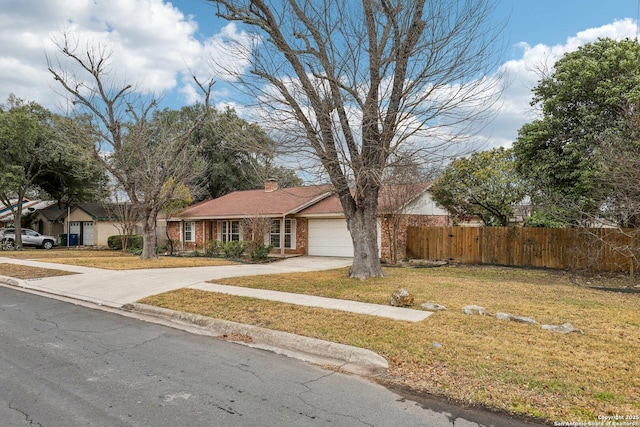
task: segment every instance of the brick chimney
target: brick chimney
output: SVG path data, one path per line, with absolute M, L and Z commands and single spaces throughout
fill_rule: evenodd
M 269 179 L 266 183 L 265 181 L 264 191 L 267 192 L 272 192 L 277 190 L 278 188 L 278 184 L 276 180 L 274 179 Z

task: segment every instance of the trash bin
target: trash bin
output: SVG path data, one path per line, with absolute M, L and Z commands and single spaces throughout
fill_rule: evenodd
M 60 234 L 59 237 L 59 246 L 67 246 L 67 235 L 65 234 Z
M 77 246 L 78 244 L 78 234 L 69 234 L 69 245 L 72 246 Z

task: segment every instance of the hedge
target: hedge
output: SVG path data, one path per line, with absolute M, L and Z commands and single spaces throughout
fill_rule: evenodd
M 122 250 L 123 248 L 122 242 L 126 236 L 122 235 L 113 235 L 108 237 L 107 242 L 108 247 L 113 250 Z M 143 235 L 133 235 L 128 237 L 128 249 L 142 249 L 143 245 Z

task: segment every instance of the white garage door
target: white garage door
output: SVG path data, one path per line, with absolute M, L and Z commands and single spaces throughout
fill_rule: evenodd
M 69 229 L 70 234 L 78 234 L 78 240 L 77 244 L 88 245 L 94 245 L 94 222 L 69 222 L 70 231 Z
M 94 245 L 94 226 L 93 222 L 84 222 L 83 225 L 83 245 Z
M 315 256 L 328 256 L 353 257 L 353 247 L 350 234 L 347 228 L 346 220 L 342 219 L 309 219 L 308 244 L 309 245 L 308 254 Z
M 69 233 L 72 234 L 80 234 L 80 222 L 70 222 L 69 225 Z

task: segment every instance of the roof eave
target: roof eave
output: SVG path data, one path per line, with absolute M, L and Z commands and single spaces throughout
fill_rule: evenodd
M 288 211 L 283 213 L 282 216 L 285 216 L 295 214 L 331 196 L 333 193 L 332 191 L 328 191 L 323 193 L 304 203 Z

